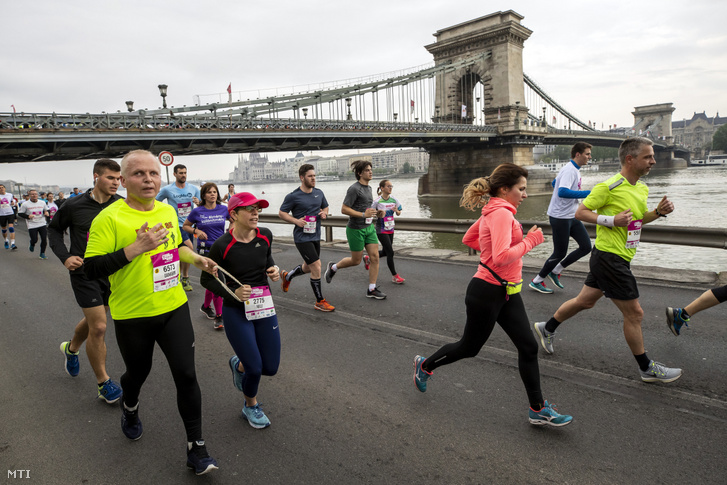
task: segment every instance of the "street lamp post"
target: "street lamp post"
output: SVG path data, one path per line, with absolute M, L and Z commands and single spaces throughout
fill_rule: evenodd
M 160 94 L 163 100 L 163 108 L 167 109 L 166 99 L 168 86 L 165 84 L 159 84 L 158 87 Z
M 350 97 L 345 99 L 347 108 L 347 120 L 352 120 L 352 116 L 350 108 L 351 108 L 351 103 L 352 99 Z
M 397 122 L 398 114 L 399 113 L 393 113 L 393 118 L 395 123 Z
M 547 126 L 546 115 L 546 108 L 544 105 L 543 110 L 543 127 L 545 127 Z
M 132 101 L 125 101 L 128 112 L 133 112 L 133 106 L 134 102 Z
M 304 117 L 307 121 L 307 118 L 308 108 L 304 108 L 302 109 L 304 116 Z

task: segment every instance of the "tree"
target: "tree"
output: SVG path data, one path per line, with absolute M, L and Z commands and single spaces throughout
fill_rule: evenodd
M 727 151 L 727 124 L 722 124 L 715 132 L 712 139 L 712 149 L 716 150 Z
M 415 168 L 408 162 L 405 162 L 402 166 L 402 173 L 406 174 L 415 172 Z

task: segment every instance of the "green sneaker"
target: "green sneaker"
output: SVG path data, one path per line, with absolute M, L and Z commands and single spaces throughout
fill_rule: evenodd
M 189 280 L 189 277 L 182 277 L 181 279 L 182 287 L 185 291 L 189 292 L 193 291 L 193 288 Z

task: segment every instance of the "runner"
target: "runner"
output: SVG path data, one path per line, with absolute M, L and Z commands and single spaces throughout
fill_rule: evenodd
M 200 255 L 207 256 L 212 245 L 225 231 L 225 221 L 230 219 L 227 207 L 220 203 L 217 185 L 213 183 L 206 183 L 200 188 L 201 198 L 205 205 L 194 208 L 182 226 L 183 230 L 197 238 L 197 251 Z M 200 310 L 209 319 L 214 321 L 213 327 L 218 330 L 223 329 L 222 298 L 205 289 L 204 302 Z M 214 311 L 210 306 L 214 301 Z
M 59 208 L 54 201 L 54 196 L 50 191 L 47 195 L 47 203 L 49 216 L 48 217 L 48 221 L 46 222 L 50 223 L 55 215 Z
M 380 291 L 376 285 L 379 269 L 379 261 L 378 242 L 375 229 L 372 224 L 374 216 L 383 217 L 384 211 L 377 211 L 373 207 L 373 199 L 372 190 L 369 184 L 373 177 L 373 172 L 371 162 L 362 160 L 352 162 L 351 167 L 358 181 L 350 186 L 344 199 L 342 207 L 342 214 L 349 216 L 346 233 L 351 256 L 343 258 L 337 263 L 329 262 L 325 274 L 326 282 L 330 283 L 338 269 L 355 266 L 361 263 L 364 247 L 369 257 L 369 284 L 366 297 L 381 300 L 386 298 L 386 294 Z
M 228 192 L 224 197 L 222 200 L 223 203 L 228 202 L 231 197 L 236 193 L 235 190 L 235 185 L 233 184 L 228 184 Z
M 685 325 L 689 327 L 690 318 L 697 313 L 727 301 L 727 285 L 706 291 L 696 299 L 683 308 L 677 308 L 667 307 L 666 312 L 667 324 L 669 328 L 675 336 L 680 336 L 681 327 Z
M 127 370 L 120 379 L 123 390 L 121 428 L 126 437 L 135 441 L 142 436 L 143 430 L 139 415 L 139 396 L 142 386 L 151 370 L 155 343 L 159 345 L 167 360 L 177 391 L 177 404 L 187 435 L 187 465 L 199 475 L 217 469 L 217 462 L 208 455 L 202 435 L 201 394 L 196 375 L 194 355 L 194 336 L 186 294 L 179 284 L 179 261 L 186 261 L 205 271 L 214 271 L 212 261 L 193 252 L 181 242 L 177 213 L 167 205 L 155 201 L 161 184 L 161 165 L 153 154 L 144 150 L 134 150 L 121 160 L 121 183 L 127 189 L 128 199 L 117 201 L 101 212 L 92 223 L 84 262 L 86 274 L 91 279 L 109 277 L 111 288 L 109 303 L 119 348 Z
M 210 258 L 221 268 L 235 279 L 228 278 L 227 287 L 234 292 L 235 297 L 217 280 L 207 273 L 202 273 L 201 284 L 215 294 L 224 298 L 223 311 L 226 335 L 235 353 L 229 361 L 235 387 L 243 393 L 245 403 L 242 409 L 242 416 L 253 428 L 260 429 L 270 426 L 270 420 L 263 412 L 257 400 L 258 388 L 262 375 L 271 376 L 276 374 L 279 366 L 281 344 L 279 326 L 268 282 L 268 277 L 274 282 L 279 280 L 279 269 L 274 263 L 271 248 L 273 237 L 269 229 L 258 227 L 258 217 L 261 210 L 269 206 L 268 201 L 256 198 L 252 193 L 242 192 L 231 197 L 228 206 L 231 223 L 230 230 L 215 242 L 210 251 Z
M 11 193 L 6 192 L 6 187 L 0 183 L 0 227 L 2 231 L 2 235 L 4 240 L 4 245 L 5 249 L 16 250 L 14 222 L 16 218 L 17 202 Z
M 55 202 L 59 209 L 68 199 L 67 200 L 64 196 L 64 194 L 61 190 L 59 193 L 58 191 L 58 196 Z
M 538 345 L 533 336 L 520 292 L 522 285 L 522 257 L 544 240 L 541 229 L 534 225 L 523 238 L 523 227 L 513 216 L 526 196 L 528 170 L 514 164 L 506 163 L 498 166 L 490 176 L 473 180 L 464 190 L 459 206 L 473 211 L 482 206 L 481 217 L 472 225 L 463 238 L 463 243 L 481 252 L 479 266 L 467 289 L 465 300 L 467 317 L 463 335 L 460 341 L 443 346 L 428 358 L 417 355 L 414 360 L 414 382 L 419 391 L 426 392 L 428 380 L 436 368 L 453 363 L 464 358 L 476 356 L 488 339 L 497 322 L 518 349 L 518 367 L 529 401 L 529 422 L 534 425 L 564 426 L 570 424 L 572 416 L 559 414 L 554 405 L 543 399 L 540 383 L 538 360 Z
M 597 236 L 589 263 L 590 271 L 578 296 L 562 304 L 551 319 L 546 322 L 537 322 L 533 325 L 543 347 L 547 353 L 552 354 L 554 334 L 559 325 L 583 310 L 592 308 L 601 297 L 605 296 L 613 301 L 624 317 L 623 331 L 626 341 L 638 364 L 642 382 L 672 382 L 682 376 L 682 369 L 670 368 L 647 357 L 643 341 L 642 322 L 644 313 L 639 301 L 638 286 L 630 268 L 630 263 L 638 247 L 642 225 L 647 224 L 674 211 L 674 205 L 664 196 L 653 211 L 649 211 L 647 205 L 648 187 L 638 179 L 647 174 L 655 164 L 653 143 L 646 138 L 634 137 L 625 140 L 618 149 L 621 166 L 620 173 L 595 186 L 591 193 L 580 205 L 576 212 L 576 218 L 582 221 L 597 224 Z
M 547 288 L 544 281 L 547 276 L 555 286 L 559 288 L 564 287 L 560 280 L 560 275 L 564 269 L 590 252 L 591 248 L 590 237 L 582 222 L 574 218 L 578 205 L 578 199 L 586 197 L 591 193 L 587 190 L 581 190 L 581 182 L 580 169 L 590 161 L 592 145 L 582 142 L 578 142 L 571 149 L 571 160 L 559 172 L 554 181 L 554 189 L 547 213 L 552 229 L 552 235 L 554 250 L 540 271 L 528 286 L 535 291 L 548 294 L 553 293 L 553 289 Z M 567 255 L 568 245 L 570 236 L 576 241 L 579 247 Z
M 33 189 L 29 191 L 29 201 L 23 203 L 18 212 L 18 215 L 26 220 L 30 238 L 29 252 L 33 252 L 40 236 L 40 253 L 39 258 L 43 260 L 47 259 L 45 252 L 47 245 L 47 232 L 46 219 L 48 216 L 48 207 L 46 203 L 38 199 L 38 194 L 37 190 Z
M 384 211 L 384 216 L 378 219 L 376 226 L 377 237 L 383 249 L 379 251 L 379 261 L 384 254 L 387 259 L 387 265 L 392 275 L 392 282 L 396 284 L 402 284 L 406 281 L 397 273 L 395 268 L 393 244 L 395 220 L 393 215 L 400 216 L 402 208 L 401 203 L 395 198 L 391 194 L 393 186 L 390 180 L 384 179 L 379 184 L 377 191 L 378 198 L 374 203 L 374 209 Z M 368 256 L 364 256 L 364 261 L 367 270 L 369 267 L 369 260 Z
M 295 244 L 304 261 L 290 272 L 282 271 L 281 276 L 281 286 L 283 291 L 287 292 L 293 278 L 303 274 L 310 274 L 310 283 L 316 299 L 315 309 L 326 312 L 332 311 L 336 308 L 326 301 L 322 296 L 321 277 L 320 244 L 321 236 L 321 221 L 327 218 L 329 208 L 328 203 L 322 191 L 315 187 L 316 183 L 315 167 L 310 164 L 304 164 L 299 169 L 299 177 L 302 185 L 286 196 L 279 210 L 279 217 L 285 221 L 295 225 L 293 233 Z
M 106 369 L 107 348 L 105 342 L 105 335 L 107 327 L 107 315 L 110 290 L 108 278 L 90 279 L 86 276 L 83 265 L 83 258 L 92 221 L 102 210 L 122 198 L 116 194 L 120 181 L 120 166 L 112 159 L 98 159 L 93 168 L 94 188 L 81 195 L 68 200 L 58 211 L 48 227 L 49 242 L 51 249 L 69 271 L 71 286 L 78 304 L 81 308 L 84 316 L 76 326 L 71 340 L 62 342 L 60 348 L 64 356 L 64 369 L 72 378 L 79 374 L 79 353 L 81 345 L 86 341 L 86 352 L 97 381 L 97 397 L 111 404 L 118 401 L 122 393 L 121 386 L 110 378 Z M 64 237 L 66 230 L 70 230 L 71 251 L 66 248 Z
M 156 198 L 159 201 L 167 200 L 168 204 L 174 208 L 178 215 L 179 226 L 183 242 L 190 250 L 194 251 L 194 247 L 189 235 L 187 232 L 181 229 L 185 221 L 193 209 L 193 205 L 200 205 L 200 190 L 196 186 L 186 183 L 187 177 L 187 167 L 181 164 L 176 164 L 173 169 L 173 174 L 175 178 L 175 182 L 162 188 Z M 189 263 L 181 262 L 181 277 L 182 286 L 185 291 L 192 291 L 193 289 L 189 281 Z

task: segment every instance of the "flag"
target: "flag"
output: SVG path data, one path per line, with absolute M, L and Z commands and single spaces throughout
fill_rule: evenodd
M 467 109 L 466 105 L 463 104 L 461 109 L 462 113 L 462 118 L 466 118 L 467 116 Z
M 501 115 L 500 108 L 498 108 L 498 120 L 502 119 L 501 118 Z
M 231 94 L 231 82 L 228 86 L 227 90 L 228 94 Z
M 555 126 L 556 122 L 556 116 L 553 116 L 553 123 Z
M 411 113 L 414 114 L 415 108 L 415 104 L 414 100 L 411 100 L 410 103 L 411 109 Z
M 14 105 L 11 105 L 12 109 L 13 109 L 13 113 L 16 113 L 16 110 Z

